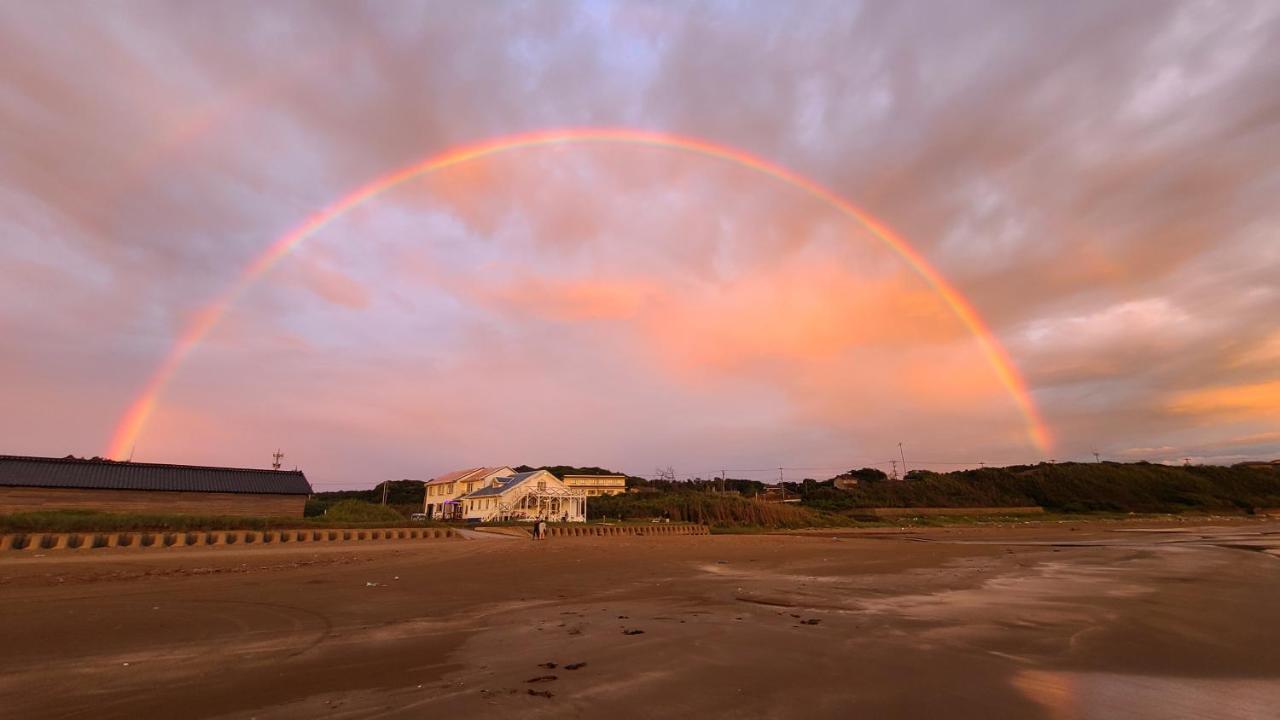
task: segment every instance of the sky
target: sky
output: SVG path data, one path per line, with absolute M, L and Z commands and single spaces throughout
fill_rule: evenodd
M 1272 2 L 1016 1 L 739 2 L 0 2 L 0 454 L 102 456 L 124 418 L 200 313 L 239 284 L 224 311 L 167 375 L 128 450 L 139 461 L 266 467 L 277 448 L 323 490 L 482 465 L 594 464 L 643 476 L 669 466 L 681 477 L 819 478 L 904 457 L 912 468 L 1102 459 L 1224 463 L 1280 456 L 1280 3 Z M 652 144 L 571 142 L 499 152 L 406 181 L 335 217 L 248 283 L 245 268 L 311 216 L 374 179 L 458 147 L 521 133 L 590 126 L 696 138 L 787 169 L 890 227 L 973 308 L 1017 371 L 1052 440 L 1038 446 L 1016 398 L 955 308 L 883 240 L 834 206 L 775 176 L 700 153 Z

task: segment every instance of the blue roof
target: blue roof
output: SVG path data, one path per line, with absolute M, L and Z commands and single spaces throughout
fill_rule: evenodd
M 494 485 L 489 485 L 474 491 L 464 496 L 468 498 L 491 496 L 498 495 L 515 486 L 525 481 L 534 475 L 542 471 L 537 470 L 519 473 L 503 478 L 497 478 Z

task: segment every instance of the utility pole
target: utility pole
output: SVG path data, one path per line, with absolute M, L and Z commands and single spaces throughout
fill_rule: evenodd
M 900 452 L 900 457 L 902 461 L 903 467 L 903 471 L 904 477 L 908 473 L 908 469 L 903 450 L 903 443 L 899 441 L 898 445 Z
M 1190 467 L 1191 462 L 1191 458 L 1184 458 L 1184 467 Z
M 273 469 L 278 471 L 281 467 L 280 461 L 284 456 L 278 448 L 277 450 L 273 455 L 274 461 L 272 465 Z
M 382 505 L 387 505 L 388 495 L 389 481 L 384 481 L 383 484 Z
M 892 467 L 891 478 L 893 480 L 898 480 L 897 467 L 898 461 L 894 460 L 891 460 Z
M 1100 454 L 1096 451 L 1093 452 L 1093 453 L 1095 457 L 1095 462 L 1101 462 L 1100 459 Z

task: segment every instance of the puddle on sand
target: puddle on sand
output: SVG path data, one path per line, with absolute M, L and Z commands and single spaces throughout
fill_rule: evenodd
M 1102 673 L 1022 670 L 1012 680 L 1013 686 L 1027 698 L 1043 707 L 1051 720 L 1169 720 L 1175 718 L 1195 718 L 1199 720 L 1255 720 L 1274 716 L 1280 704 L 1280 678 L 1254 678 L 1240 679 L 1151 676 Z

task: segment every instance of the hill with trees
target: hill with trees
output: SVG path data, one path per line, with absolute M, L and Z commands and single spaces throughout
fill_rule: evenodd
M 942 473 L 912 470 L 903 481 L 871 479 L 864 473 L 857 486 L 844 491 L 831 486 L 831 482 L 794 486 L 806 506 L 835 512 L 874 507 L 1008 507 L 1037 505 L 1054 512 L 1110 512 L 1175 513 L 1189 511 L 1251 512 L 1257 508 L 1280 508 L 1280 471 L 1266 467 L 1234 466 L 1173 466 L 1145 463 L 1063 463 L 976 469 Z

